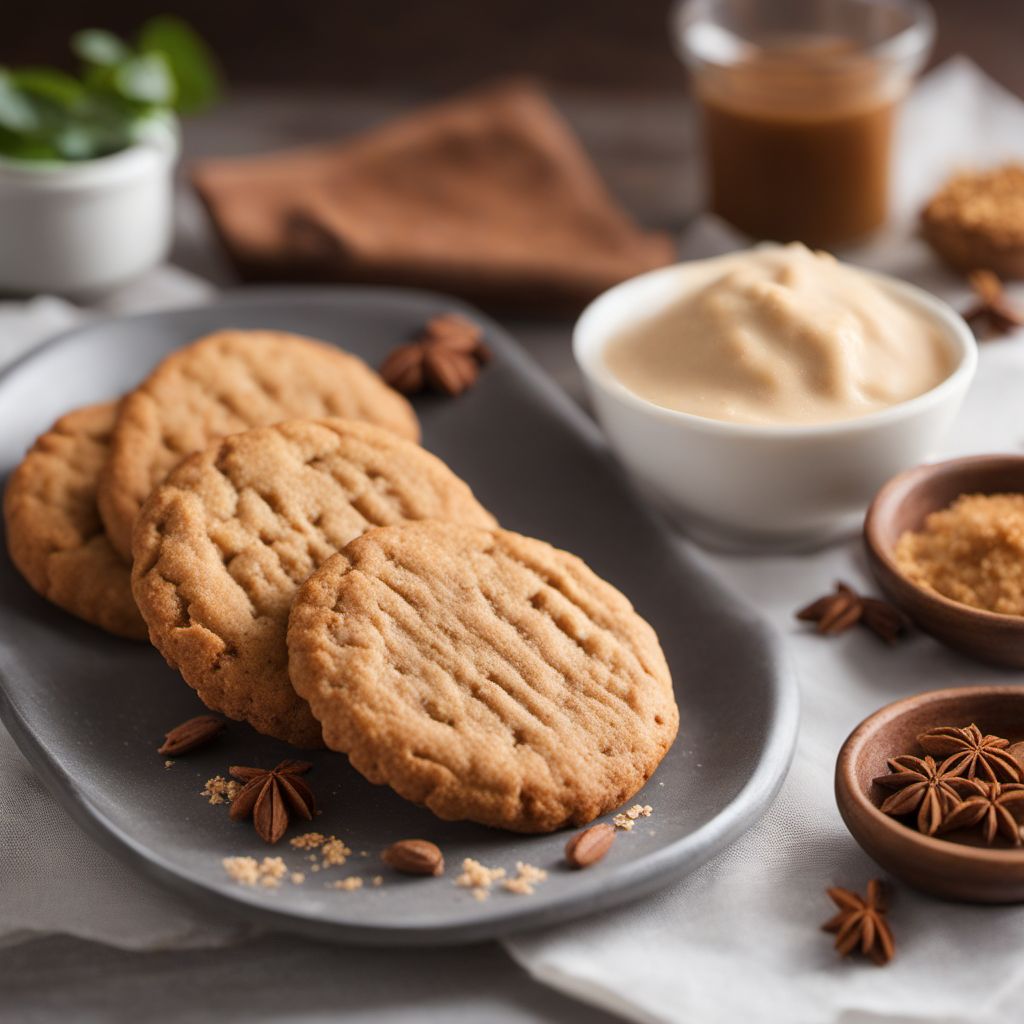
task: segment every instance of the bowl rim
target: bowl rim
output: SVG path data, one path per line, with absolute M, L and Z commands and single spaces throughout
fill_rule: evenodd
M 882 812 L 857 783 L 855 773 L 857 759 L 866 739 L 881 725 L 899 717 L 912 707 L 943 700 L 982 695 L 1016 697 L 1024 701 L 1024 686 L 1000 684 L 946 688 L 921 692 L 884 705 L 861 721 L 851 732 L 841 746 L 836 761 L 834 784 L 837 800 L 841 789 L 857 807 L 903 843 L 983 868 L 1010 863 L 1017 865 L 1024 864 L 1024 848 L 990 848 L 970 846 L 923 834 Z
M 572 351 L 575 362 L 588 384 L 651 419 L 660 420 L 702 433 L 748 440 L 759 438 L 783 438 L 804 439 L 862 433 L 908 420 L 928 411 L 967 389 L 977 369 L 977 342 L 967 323 L 948 303 L 922 288 L 891 276 L 842 261 L 838 261 L 864 274 L 889 293 L 923 311 L 942 330 L 956 361 L 953 370 L 933 387 L 909 399 L 859 417 L 811 424 L 755 424 L 718 420 L 657 405 L 631 391 L 614 376 L 601 357 L 612 336 L 601 329 L 599 323 L 607 308 L 627 300 L 631 291 L 658 279 L 673 277 L 683 268 L 753 250 L 742 248 L 731 252 L 695 260 L 684 260 L 637 275 L 609 288 L 591 301 L 577 318 L 572 331 Z
M 1019 465 L 1024 479 L 1024 456 L 1012 453 L 992 453 L 957 457 L 918 465 L 895 475 L 879 488 L 866 511 L 862 532 L 864 543 L 869 553 L 891 574 L 913 589 L 921 601 L 935 610 L 1005 629 L 1024 630 L 1024 617 L 994 612 L 964 604 L 928 589 L 906 575 L 890 552 L 890 548 L 881 541 L 880 519 L 886 502 L 893 500 L 893 491 L 903 488 L 903 494 L 899 501 L 900 505 L 927 480 L 940 475 L 954 476 L 959 472 L 984 463 L 1013 463 Z

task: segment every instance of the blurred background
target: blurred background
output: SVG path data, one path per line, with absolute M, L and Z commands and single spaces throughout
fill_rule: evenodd
M 685 76 L 671 47 L 666 27 L 670 0 L 443 0 L 433 3 L 410 0 L 290 0 L 277 4 L 245 4 L 190 0 L 161 3 L 148 0 L 48 0 L 44 4 L 10 3 L 0 18 L 0 62 L 71 65 L 66 42 L 72 31 L 92 23 L 129 35 L 147 15 L 168 10 L 185 18 L 207 38 L 220 58 L 230 83 L 239 89 L 258 87 L 369 90 L 427 96 L 463 88 L 490 76 L 524 72 L 543 76 L 551 85 L 648 93 L 677 92 L 685 83 Z M 939 24 L 933 64 L 956 52 L 970 56 L 1006 86 L 1024 95 L 1024 63 L 1019 56 L 1024 34 L 1024 4 L 1019 0 L 932 0 Z

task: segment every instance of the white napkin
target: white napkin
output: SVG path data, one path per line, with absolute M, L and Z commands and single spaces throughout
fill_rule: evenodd
M 823 889 L 836 884 L 860 890 L 881 871 L 857 846 L 840 819 L 831 789 L 835 759 L 842 741 L 857 723 L 886 702 L 927 689 L 984 682 L 1024 681 L 1021 673 L 987 668 L 951 653 L 923 634 L 890 650 L 862 630 L 824 640 L 793 621 L 794 609 L 829 589 L 840 578 L 872 591 L 859 540 L 816 553 L 768 557 L 703 555 L 715 573 L 763 612 L 784 635 L 796 663 L 802 701 L 802 723 L 794 764 L 776 805 L 741 841 L 681 883 L 642 905 L 506 943 L 515 958 L 535 976 L 568 993 L 638 1021 L 734 1024 L 738 1021 L 810 1024 L 890 1021 L 973 1022 L 1022 1019 L 1024 909 L 946 905 L 897 884 L 891 916 L 898 956 L 885 970 L 865 963 L 839 961 L 819 925 L 833 913 Z M 887 238 L 845 257 L 899 274 L 962 306 L 968 296 L 963 282 L 943 271 L 912 233 L 913 218 L 925 197 L 954 169 L 1024 157 L 1024 106 L 964 60 L 954 60 L 926 77 L 907 105 L 899 134 L 895 221 Z M 1024 438 L 1024 331 L 1013 339 L 985 342 L 976 383 L 945 446 L 945 454 L 1022 449 Z M 687 256 L 735 248 L 738 240 L 720 224 L 704 220 L 685 241 Z

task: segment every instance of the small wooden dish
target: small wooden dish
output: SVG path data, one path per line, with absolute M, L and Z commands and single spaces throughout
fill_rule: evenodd
M 864 539 L 871 569 L 883 592 L 921 628 L 949 646 L 984 661 L 1012 667 L 1024 667 L 1024 617 L 1004 615 L 976 609 L 951 600 L 911 582 L 897 565 L 893 553 L 899 537 L 907 530 L 920 530 L 928 514 L 946 507 L 961 494 L 1024 492 L 1024 456 L 993 455 L 962 458 L 919 466 L 894 477 L 878 491 L 866 515 L 864 526 Z
M 999 735 L 1014 743 L 1024 739 L 1024 688 L 1010 686 L 943 689 L 927 692 L 887 705 L 862 722 L 846 740 L 838 755 L 835 779 L 836 800 L 844 821 L 859 845 L 884 869 L 911 886 L 944 899 L 980 903 L 1024 903 L 1024 848 L 987 847 L 972 833 L 951 833 L 949 838 L 929 837 L 878 809 L 888 792 L 872 782 L 875 777 L 886 774 L 886 759 L 906 753 L 919 753 L 915 737 L 932 728 L 949 725 L 963 727 L 975 722 L 984 732 Z

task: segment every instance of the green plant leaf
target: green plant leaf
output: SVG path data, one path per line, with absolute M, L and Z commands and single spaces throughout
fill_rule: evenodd
M 123 62 L 131 57 L 131 50 L 124 41 L 111 32 L 100 29 L 86 29 L 75 33 L 71 39 L 71 48 L 75 55 L 88 64 L 104 67 L 111 67 Z
M 176 109 L 183 114 L 194 113 L 207 108 L 218 99 L 222 88 L 221 75 L 212 52 L 203 39 L 184 20 L 172 15 L 159 15 L 148 20 L 142 27 L 137 43 L 142 52 L 159 52 L 166 58 L 177 85 Z
M 24 135 L 35 134 L 41 128 L 41 117 L 36 105 L 15 83 L 10 73 L 3 70 L 0 74 L 0 127 L 12 133 Z
M 69 107 L 76 103 L 83 95 L 83 86 L 77 79 L 57 69 L 38 67 L 16 69 L 10 73 L 10 79 L 17 88 L 24 92 L 48 99 L 62 106 Z
M 60 155 L 51 144 L 43 140 L 22 136 L 0 127 L 0 154 L 7 157 L 23 160 L 55 160 L 60 159 Z
M 161 52 L 150 52 L 129 58 L 115 69 L 113 81 L 116 90 L 124 98 L 140 104 L 170 105 L 174 103 L 176 91 L 175 81 L 168 62 Z

